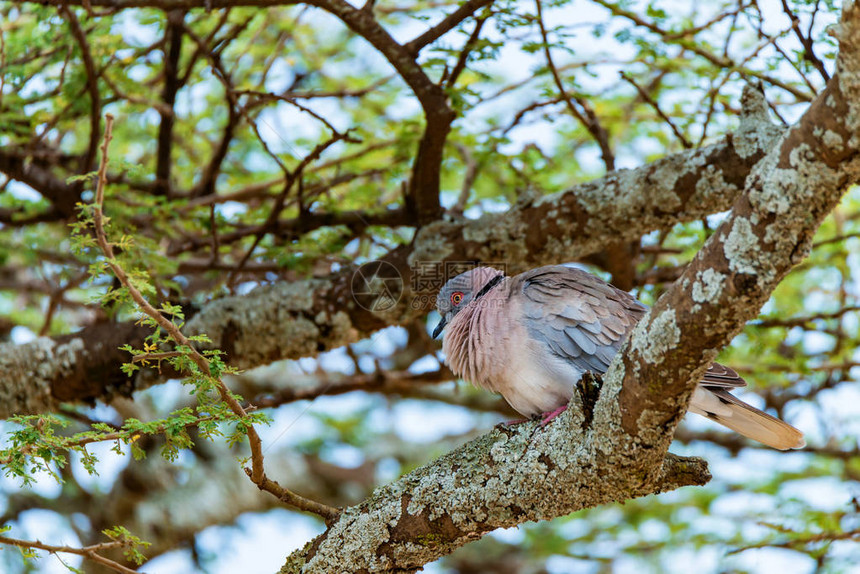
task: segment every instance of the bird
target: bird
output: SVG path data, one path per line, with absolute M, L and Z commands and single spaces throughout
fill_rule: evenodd
M 564 265 L 551 265 L 533 269 L 511 277 L 492 267 L 475 267 L 448 280 L 438 294 L 435 305 L 442 318 L 432 334 L 434 340 L 444 331 L 442 348 L 446 363 L 454 374 L 481 388 L 500 393 L 511 407 L 528 419 L 543 415 L 545 425 L 567 407 L 577 383 L 586 372 L 602 376 L 637 323 L 649 308 L 627 292 L 584 270 Z M 745 436 L 775 449 L 785 450 L 805 447 L 803 435 L 798 429 L 736 398 L 730 391 L 747 385 L 733 369 L 713 362 L 692 394 L 688 411 L 704 416 Z

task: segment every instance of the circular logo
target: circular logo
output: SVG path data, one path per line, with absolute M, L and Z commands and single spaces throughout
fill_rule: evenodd
M 364 309 L 373 312 L 384 312 L 390 310 L 398 303 L 403 291 L 403 282 L 399 272 L 395 266 L 385 261 L 373 261 L 361 265 L 353 275 L 351 285 L 352 296 L 357 304 Z

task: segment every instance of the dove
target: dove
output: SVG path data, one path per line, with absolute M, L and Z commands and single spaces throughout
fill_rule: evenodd
M 477 267 L 450 279 L 439 292 L 436 303 L 441 320 L 432 335 L 436 339 L 444 330 L 443 347 L 445 361 L 455 374 L 481 388 L 500 393 L 513 409 L 530 419 L 542 414 L 544 425 L 565 409 L 573 394 L 575 385 L 586 371 L 602 376 L 636 324 L 649 309 L 630 294 L 583 270 L 562 265 L 539 267 L 509 278 L 494 268 Z M 704 416 L 742 435 L 776 449 L 785 450 L 806 446 L 802 433 L 790 425 L 730 395 L 730 391 L 747 384 L 734 370 L 713 362 L 692 395 L 688 411 Z

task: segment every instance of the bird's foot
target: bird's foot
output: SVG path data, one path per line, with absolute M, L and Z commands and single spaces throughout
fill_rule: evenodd
M 568 406 L 569 405 L 565 404 L 552 411 L 547 412 L 543 413 L 540 423 L 540 428 L 544 427 L 548 424 L 555 418 L 566 410 L 567 410 Z
M 542 428 L 549 424 L 552 420 L 565 411 L 569 407 L 566 405 L 562 405 L 554 410 L 545 412 L 528 419 L 520 419 L 509 421 L 501 422 L 495 425 L 495 428 L 503 431 L 512 429 L 515 426 L 528 422 L 539 420 L 539 424 L 537 428 Z

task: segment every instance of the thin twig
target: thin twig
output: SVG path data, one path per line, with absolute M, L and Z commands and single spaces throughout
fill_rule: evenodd
M 685 149 L 689 149 L 693 147 L 692 143 L 688 140 L 668 115 L 665 114 L 657 102 L 652 98 L 648 92 L 637 83 L 630 75 L 625 72 L 621 72 L 620 77 L 632 85 L 637 91 L 642 99 L 653 108 L 660 118 L 663 119 L 680 141 Z
M 703 58 L 718 68 L 736 71 L 744 76 L 754 77 L 780 88 L 794 95 L 800 102 L 811 102 L 813 98 L 812 94 L 803 91 L 773 76 L 760 71 L 743 67 L 727 57 L 715 55 L 697 43 L 684 40 L 673 40 L 671 33 L 654 23 L 644 19 L 637 14 L 607 0 L 593 0 L 598 4 L 609 10 L 613 15 L 628 19 L 635 24 L 656 34 L 670 43 L 683 43 L 684 47 Z
M 596 114 L 584 98 L 574 95 L 572 96 L 566 91 L 558 70 L 552 58 L 548 35 L 543 19 L 542 6 L 541 0 L 535 0 L 537 14 L 536 15 L 537 21 L 541 35 L 545 58 L 555 84 L 570 112 L 586 129 L 592 136 L 600 148 L 602 157 L 608 173 L 615 170 L 615 157 L 610 144 L 608 131 L 604 128 Z M 571 98 L 583 109 L 582 113 L 573 104 Z
M 745 546 L 727 551 L 727 555 L 737 554 L 746 550 L 763 548 L 767 547 L 792 549 L 803 545 L 821 542 L 830 542 L 840 540 L 849 540 L 860 539 L 860 529 L 838 533 L 830 533 L 826 532 L 800 537 L 799 538 L 782 542 L 763 542 Z
M 90 120 L 90 139 L 87 152 L 83 159 L 81 173 L 89 172 L 96 155 L 101 114 L 101 98 L 97 81 L 98 74 L 86 36 L 74 12 L 67 5 L 60 5 L 59 12 L 67 19 L 73 35 L 81 51 L 81 55 L 86 72 L 87 86 L 91 101 Z
M 757 322 L 750 323 L 755 326 L 763 328 L 778 327 L 786 327 L 788 328 L 802 326 L 814 321 L 838 319 L 844 315 L 850 313 L 860 312 L 860 306 L 847 306 L 831 313 L 819 313 L 811 315 L 799 317 L 783 319 L 779 318 L 769 319 L 763 319 Z
M 800 20 L 787 4 L 786 0 L 782 0 L 782 5 L 784 13 L 789 17 L 792 23 L 792 29 L 798 39 L 804 48 L 803 58 L 812 64 L 821 75 L 825 82 L 830 81 L 830 76 L 825 67 L 823 62 L 818 58 L 814 51 L 814 47 L 812 39 L 809 35 L 805 36 L 800 29 Z
M 169 351 L 171 352 L 147 353 L 132 356 L 132 362 L 158 361 L 168 359 L 174 357 L 181 356 L 183 353 L 175 351 Z
M 107 258 L 106 262 L 117 278 L 126 288 L 139 309 L 154 320 L 176 343 L 189 349 L 188 356 L 203 374 L 215 383 L 221 398 L 235 414 L 242 418 L 248 417 L 247 413 L 222 381 L 212 376 L 208 361 L 181 332 L 177 326 L 163 315 L 149 303 L 132 283 L 124 270 L 115 260 L 112 246 L 107 240 L 103 223 L 104 192 L 107 182 L 108 146 L 112 138 L 113 116 L 107 113 L 104 140 L 101 148 L 102 156 L 99 170 L 95 201 L 93 207 L 93 221 L 98 245 Z M 252 481 L 260 488 L 273 494 L 283 501 L 299 509 L 315 513 L 330 521 L 339 515 L 339 510 L 319 502 L 307 499 L 282 487 L 265 476 L 261 440 L 253 425 L 247 424 L 247 432 L 251 453 L 252 469 L 245 469 Z
M 457 61 L 453 69 L 448 77 L 443 79 L 448 88 L 453 88 L 458 78 L 466 68 L 469 55 L 477 42 L 485 22 L 488 20 L 492 13 L 489 12 L 481 17 L 476 19 L 476 25 L 461 51 Z
M 46 544 L 39 541 L 29 541 L 0 536 L 0 544 L 4 544 L 21 548 L 45 550 L 52 554 L 63 553 L 79 555 L 99 563 L 117 572 L 124 574 L 141 574 L 139 571 L 132 569 L 98 554 L 99 551 L 114 549 L 124 546 L 124 542 L 116 541 L 104 543 L 78 548 L 67 546 L 59 546 Z
M 295 169 L 286 173 L 286 179 L 281 192 L 276 198 L 275 203 L 266 220 L 257 229 L 255 240 L 231 273 L 227 283 L 231 285 L 267 233 L 276 228 L 278 219 L 285 206 L 286 197 L 297 182 L 301 183 L 301 178 L 307 166 L 318 159 L 325 150 L 335 143 L 342 140 L 352 141 L 349 131 L 341 133 L 330 126 L 333 132 L 332 136 L 327 140 L 316 145 L 314 149 L 302 160 Z M 299 221 L 306 212 L 300 203 L 299 208 Z

